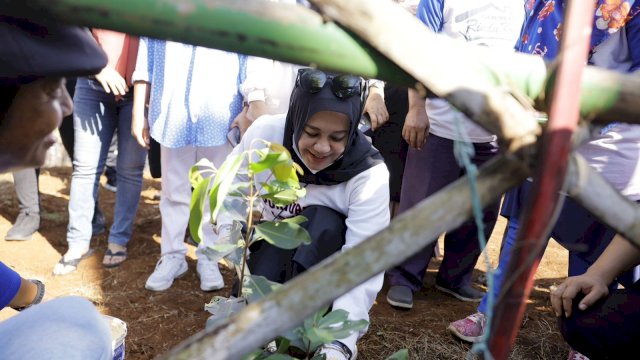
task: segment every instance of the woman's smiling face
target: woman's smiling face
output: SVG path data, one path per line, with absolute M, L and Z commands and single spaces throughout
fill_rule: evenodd
M 342 155 L 345 150 L 347 142 L 349 136 L 350 124 L 349 118 L 345 114 L 331 111 L 322 111 L 314 114 L 307 122 L 303 129 L 297 145 L 301 157 L 310 170 L 317 171 L 323 170 L 332 164 Z

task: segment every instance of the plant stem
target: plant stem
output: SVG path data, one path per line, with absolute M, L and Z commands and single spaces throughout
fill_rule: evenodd
M 245 274 L 245 270 L 248 254 L 248 250 L 251 243 L 252 234 L 253 230 L 253 208 L 255 200 L 254 189 L 254 173 L 250 171 L 249 174 L 249 196 L 248 198 L 249 202 L 247 220 L 247 230 L 245 236 L 245 243 L 243 248 L 242 263 L 241 271 L 240 276 L 240 281 L 239 285 L 238 296 L 242 296 L 243 283 Z

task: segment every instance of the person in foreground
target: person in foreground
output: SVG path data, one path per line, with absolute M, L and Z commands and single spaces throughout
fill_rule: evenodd
M 58 27 L 46 26 L 7 16 L 2 16 L 0 22 L 0 71 L 0 172 L 13 171 L 28 167 L 37 167 L 43 164 L 46 152 L 56 141 L 53 133 L 59 126 L 64 116 L 69 115 L 73 107 L 71 99 L 65 87 L 65 75 L 88 74 L 93 73 L 98 66 L 106 64 L 106 59 L 93 40 L 85 38 L 86 33 L 79 28 Z M 52 57 L 57 60 L 51 62 Z
M 47 150 L 55 141 L 53 134 L 60 124 L 64 116 L 70 114 L 73 106 L 65 85 L 65 75 L 83 75 L 96 73 L 106 65 L 106 57 L 84 29 L 51 23 L 39 23 L 5 15 L 3 8 L 0 12 L 0 118 L 0 172 L 4 172 L 42 165 Z M 87 300 L 77 297 L 65 297 L 39 304 L 44 298 L 45 287 L 40 281 L 24 279 L 16 272 L 0 262 L 0 310 L 9 306 L 21 312 L 0 323 L 0 359 L 97 359 L 106 360 L 112 358 L 111 335 L 107 324 L 94 306 Z
M 0 311 L 7 306 L 21 312 L 0 323 L 0 359 L 98 359 L 103 360 L 112 359 L 111 333 L 107 323 L 90 301 L 76 296 L 63 297 L 41 303 L 45 294 L 45 285 L 37 280 L 26 280 L 0 261 Z
M 286 207 L 278 207 L 265 200 L 261 219 L 268 220 L 302 215 L 309 219 L 303 224 L 313 241 L 294 250 L 284 250 L 263 242 L 252 245 L 248 266 L 252 274 L 263 276 L 274 282 L 285 282 L 308 269 L 333 253 L 351 248 L 389 225 L 389 173 L 381 155 L 357 128 L 363 109 L 363 101 L 366 97 L 366 85 L 361 78 L 349 75 L 334 75 L 311 69 L 299 69 L 287 114 L 263 116 L 253 123 L 230 155 L 236 155 L 246 150 L 259 139 L 282 144 L 290 151 L 293 159 L 304 171 L 299 180 L 306 189 L 306 196 Z M 335 300 L 332 308 L 347 310 L 350 320 L 369 320 L 368 312 L 383 284 L 382 272 Z M 357 355 L 356 340 L 364 334 L 362 330 L 336 342 L 321 346 L 316 353 L 325 354 L 327 359 L 355 359 Z M 219 241 L 228 238 L 233 216 L 223 210 L 217 218 Z M 271 176 L 269 170 L 256 175 L 256 182 L 261 183 Z
M 567 278 L 550 295 L 553 310 L 560 319 L 561 334 L 573 348 L 591 359 L 619 359 L 627 357 L 636 347 L 636 342 L 640 337 L 640 329 L 637 325 L 640 320 L 640 281 L 626 288 L 610 291 L 609 286 L 619 275 L 640 263 L 640 250 L 620 235 L 616 235 L 610 244 L 598 259 L 584 274 Z

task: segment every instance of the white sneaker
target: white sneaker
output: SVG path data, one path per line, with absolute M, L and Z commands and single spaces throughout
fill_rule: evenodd
M 201 283 L 200 288 L 204 291 L 212 291 L 220 289 L 224 287 L 224 281 L 222 276 L 219 270 L 218 263 L 210 260 L 205 257 L 207 256 L 201 255 L 198 260 L 197 265 L 197 273 L 199 274 Z
M 321 355 L 325 355 L 325 360 L 356 360 L 358 355 L 357 346 L 355 348 L 352 355 L 350 355 L 351 350 L 344 344 L 338 341 L 333 342 L 321 345 L 315 352 L 313 356 Z
M 154 271 L 147 280 L 145 286 L 146 289 L 154 291 L 163 291 L 171 287 L 174 279 L 179 278 L 187 272 L 188 266 L 184 256 L 180 255 L 164 255 L 157 263 Z

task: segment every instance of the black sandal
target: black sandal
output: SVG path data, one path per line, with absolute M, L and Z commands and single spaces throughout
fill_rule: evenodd
M 123 262 L 127 260 L 128 255 L 126 250 L 119 251 L 115 252 L 112 252 L 112 250 L 108 248 L 105 253 L 103 260 L 103 266 L 106 268 L 114 268 L 120 266 Z M 114 262 L 107 264 L 104 263 L 104 258 L 108 257 L 106 256 L 115 257 L 122 257 L 121 261 Z

